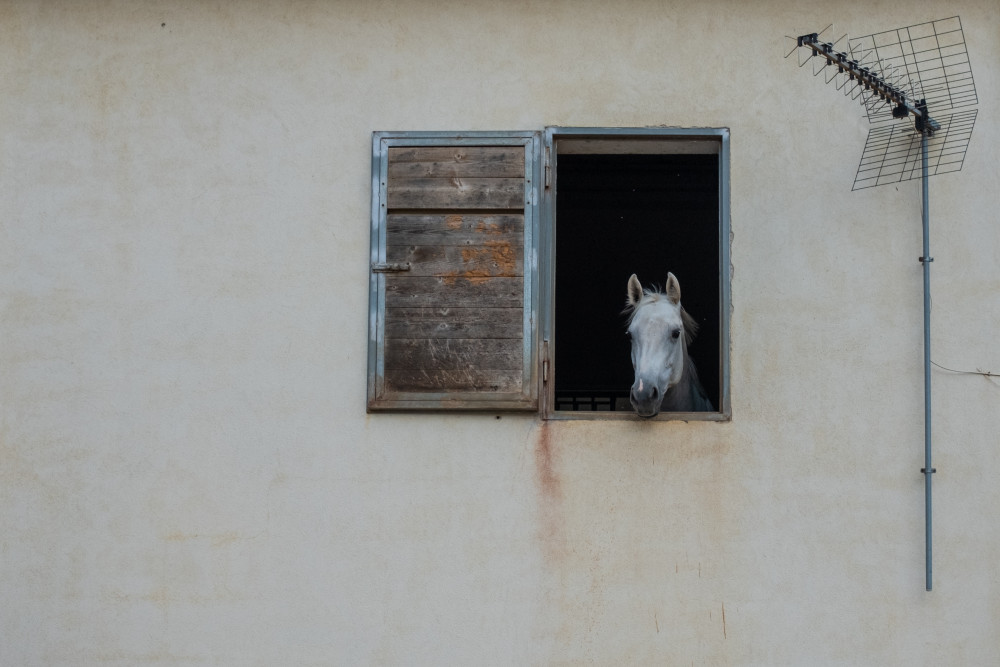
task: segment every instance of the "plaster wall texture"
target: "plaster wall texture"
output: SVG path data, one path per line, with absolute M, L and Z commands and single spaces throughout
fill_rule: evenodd
M 994 333 L 1000 310 L 1000 236 L 996 227 L 1000 20 L 993 1 L 804 3 L 800 2 L 366 2 L 0 2 L 0 593 L 0 665 L 345 665 L 349 664 L 976 665 L 1000 664 L 1000 550 L 996 379 L 935 371 L 935 589 L 924 591 L 920 189 L 916 182 L 849 192 L 868 127 L 859 106 L 783 58 L 789 36 L 826 27 L 857 35 L 957 15 L 962 18 L 979 96 L 979 116 L 963 172 L 931 179 L 933 358 L 952 368 L 1000 371 Z M 732 420 L 726 423 L 542 422 L 537 415 L 365 414 L 370 138 L 372 130 L 478 130 L 660 125 L 730 127 L 732 156 Z

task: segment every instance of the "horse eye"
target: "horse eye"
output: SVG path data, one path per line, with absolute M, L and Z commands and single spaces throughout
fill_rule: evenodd
M 680 329 L 674 329 L 671 334 L 672 338 L 676 340 L 680 337 L 680 333 L 681 333 Z

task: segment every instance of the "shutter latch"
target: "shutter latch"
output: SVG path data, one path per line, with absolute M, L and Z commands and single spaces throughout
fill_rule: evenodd
M 386 273 L 405 272 L 411 269 L 410 263 L 392 262 L 376 262 L 371 265 L 372 272 L 379 273 Z

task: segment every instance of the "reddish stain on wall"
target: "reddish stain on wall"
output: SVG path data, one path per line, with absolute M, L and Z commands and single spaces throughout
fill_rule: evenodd
M 551 560 L 560 560 L 564 552 L 564 536 L 562 516 L 562 489 L 557 467 L 557 460 L 550 431 L 549 422 L 543 421 L 538 431 L 535 446 L 536 480 L 538 485 L 539 509 L 540 522 L 539 526 L 540 536 L 545 554 Z

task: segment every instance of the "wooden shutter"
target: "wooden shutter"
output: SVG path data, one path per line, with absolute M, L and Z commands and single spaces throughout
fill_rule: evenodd
M 534 280 L 539 137 L 536 132 L 448 135 L 444 134 L 382 133 L 374 134 L 368 409 L 536 409 L 537 381 L 535 346 L 537 288 Z

